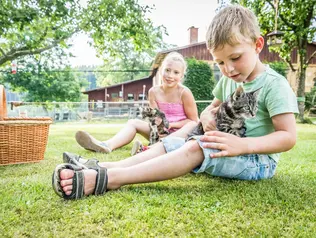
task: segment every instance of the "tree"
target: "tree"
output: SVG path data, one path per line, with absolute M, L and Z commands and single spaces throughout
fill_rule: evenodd
M 316 51 L 311 54 L 308 58 L 307 53 L 307 44 L 312 41 L 316 31 L 316 20 L 315 16 L 316 12 L 316 0 L 291 0 L 293 1 L 281 0 L 276 1 L 270 0 L 234 0 L 232 1 L 251 8 L 257 16 L 260 24 L 263 35 L 272 31 L 275 26 L 276 3 L 278 3 L 278 7 L 277 28 L 284 33 L 283 38 L 283 44 L 279 47 L 272 48 L 273 51 L 277 52 L 284 61 L 287 62 L 291 70 L 295 72 L 298 84 L 297 94 L 299 110 L 299 119 L 304 122 L 304 115 L 305 85 L 306 71 L 307 67 L 310 63 L 312 58 L 316 56 Z M 297 61 L 295 68 L 290 55 L 295 47 L 297 51 Z
M 140 52 L 135 50 L 132 44 L 127 44 L 126 41 L 121 41 L 117 42 L 117 50 L 115 56 L 104 56 L 104 66 L 100 67 L 100 71 L 110 71 L 108 72 L 101 72 L 97 74 L 98 81 L 99 85 L 105 86 L 112 85 L 115 83 L 120 83 L 129 80 L 140 79 L 140 78 L 148 76 L 150 73 L 151 66 L 155 57 L 156 53 L 163 50 L 171 47 L 171 45 L 164 43 L 160 37 L 155 37 L 152 40 L 153 49 L 145 49 Z
M 27 57 L 19 63 L 22 65 L 17 74 L 8 73 L 0 77 L 0 84 L 9 83 L 13 90 L 26 93 L 24 101 L 36 102 L 69 101 L 80 101 L 80 90 L 83 85 L 80 80 L 80 77 L 74 75 L 69 67 L 60 68 L 60 64 L 63 64 L 63 59 L 62 50 L 44 53 L 40 57 L 36 58 L 32 56 Z
M 113 56 L 118 49 L 116 43 L 120 41 L 124 41 L 133 45 L 136 50 L 151 48 L 154 38 L 161 37 L 164 27 L 154 27 L 149 19 L 145 17 L 145 13 L 151 10 L 151 8 L 139 5 L 137 0 L 100 0 L 88 1 L 87 6 L 81 6 L 79 0 L 60 0 L 56 1 L 44 0 L 40 1 L 28 0 L 20 1 L 14 0 L 12 1 L 2 1 L 0 7 L 0 66 L 8 63 L 22 56 L 39 54 L 57 46 L 66 47 L 70 45 L 66 40 L 78 32 L 86 32 L 93 40 L 93 44 L 100 56 L 105 54 Z
M 189 88 L 194 96 L 195 100 L 212 100 L 213 96 L 212 92 L 215 85 L 215 82 L 213 78 L 213 74 L 211 69 L 209 65 L 205 62 L 196 60 L 196 59 L 191 58 L 186 60 L 187 62 L 187 71 L 183 84 Z M 199 114 L 210 104 L 208 103 L 200 103 L 197 105 Z

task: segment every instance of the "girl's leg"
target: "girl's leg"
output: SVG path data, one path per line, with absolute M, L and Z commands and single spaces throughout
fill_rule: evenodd
M 108 184 L 107 189 L 110 190 L 117 189 L 124 185 L 130 184 L 145 183 L 167 180 L 181 176 L 186 174 L 202 163 L 204 156 L 201 149 L 196 141 L 190 141 L 178 149 L 167 154 L 162 155 L 147 161 L 131 166 L 124 168 L 116 168 L 108 169 Z M 74 171 L 65 169 L 60 172 L 61 185 L 66 194 L 70 194 L 72 189 L 72 179 Z M 92 170 L 84 170 L 85 182 L 84 190 L 86 195 L 90 194 L 94 191 L 96 176 L 96 171 Z
M 115 149 L 119 148 L 131 142 L 134 138 L 137 133 L 141 134 L 143 136 L 147 139 L 149 138 L 150 129 L 148 123 L 144 121 L 137 119 L 130 119 L 127 123 L 116 135 L 108 140 L 101 142 L 96 139 L 87 133 L 83 131 L 78 131 L 76 134 L 76 139 L 79 145 L 80 145 L 84 148 L 95 151 L 100 152 L 108 153 Z
M 110 139 L 106 141 L 103 142 L 108 145 L 111 150 L 113 150 L 117 148 L 119 148 L 131 142 L 134 138 L 137 132 L 143 136 L 147 139 L 149 139 L 150 128 L 149 127 L 148 122 L 143 121 L 143 120 L 136 119 L 132 119 L 128 121 L 126 126 L 118 132 L 115 136 Z M 184 125 L 182 128 L 175 132 L 170 135 L 185 138 L 189 132 L 191 132 L 193 129 L 197 124 L 197 123 L 193 121 Z
M 138 119 L 130 119 L 127 123 L 125 127 L 118 132 L 115 136 L 110 139 L 106 141 L 104 141 L 111 149 L 112 150 L 119 148 L 129 143 L 133 140 L 137 133 L 142 135 L 143 136 L 147 139 L 149 138 L 150 129 L 148 124 L 149 123 Z
M 193 121 L 186 123 L 183 127 L 169 135 L 167 136 L 172 136 L 184 138 L 187 138 L 187 136 L 198 124 L 197 122 Z

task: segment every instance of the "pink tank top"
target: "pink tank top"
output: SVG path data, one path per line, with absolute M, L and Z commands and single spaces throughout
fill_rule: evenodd
M 179 103 L 172 103 L 162 102 L 156 101 L 157 104 L 159 109 L 163 112 L 164 112 L 166 117 L 169 122 L 175 122 L 187 119 L 187 117 L 184 110 L 183 104 Z M 178 129 L 173 128 L 169 131 L 172 132 L 173 132 L 177 130 Z

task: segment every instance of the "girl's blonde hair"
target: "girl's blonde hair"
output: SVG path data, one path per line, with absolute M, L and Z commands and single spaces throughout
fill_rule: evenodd
M 234 45 L 243 41 L 247 40 L 255 43 L 260 35 L 260 29 L 256 17 L 252 11 L 246 8 L 239 5 L 231 5 L 226 7 L 219 11 L 212 21 L 209 27 L 206 36 L 207 49 L 211 50 L 215 50 L 219 48 L 224 46 L 225 44 Z
M 186 62 L 184 58 L 180 53 L 176 52 L 170 52 L 169 55 L 168 53 L 162 62 L 161 65 L 161 69 L 163 69 L 163 65 L 167 63 L 169 61 L 177 61 L 181 63 L 182 63 L 183 67 L 183 75 L 185 74 L 187 67 L 187 66 Z

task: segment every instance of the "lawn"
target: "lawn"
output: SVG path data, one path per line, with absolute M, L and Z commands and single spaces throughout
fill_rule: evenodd
M 51 126 L 49 140 L 44 160 L 39 163 L 4 166 L 0 167 L 0 237 L 316 237 L 316 125 L 297 125 L 298 131 L 298 143 L 291 151 L 283 154 L 278 166 L 274 179 L 255 182 L 239 181 L 192 174 L 173 180 L 149 184 L 126 186 L 116 191 L 111 191 L 102 196 L 93 196 L 77 201 L 65 201 L 56 195 L 51 186 L 51 175 L 56 165 L 62 162 L 62 152 L 67 151 L 81 154 L 87 157 L 96 157 L 102 161 L 110 161 L 119 160 L 128 156 L 131 148 L 131 144 L 108 155 L 97 154 L 83 150 L 75 142 L 74 135 L 77 130 L 82 129 L 94 134 L 99 139 L 106 139 L 118 131 L 121 125 L 101 124 L 66 124 L 56 124 Z

